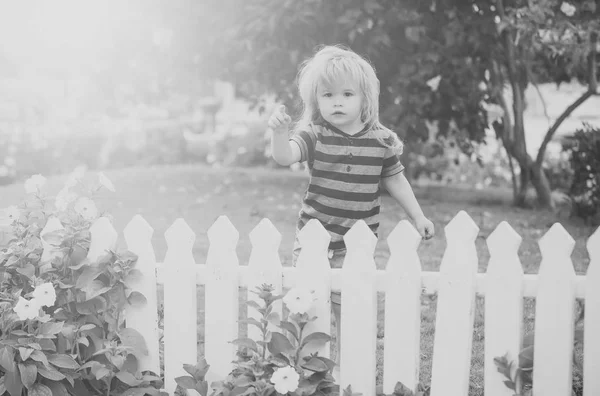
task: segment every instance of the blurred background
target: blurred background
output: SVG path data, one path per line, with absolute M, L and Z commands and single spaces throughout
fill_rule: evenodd
M 295 80 L 299 64 L 323 44 L 344 44 L 371 60 L 381 80 L 381 119 L 407 143 L 403 160 L 413 183 L 462 184 L 477 191 L 492 187 L 510 189 L 516 205 L 554 207 L 581 193 L 581 188 L 598 188 L 595 170 L 573 191 L 572 138 L 579 129 L 589 141 L 597 142 L 600 123 L 600 99 L 597 95 L 598 58 L 598 1 L 503 1 L 414 0 L 392 1 L 257 0 L 93 1 L 72 0 L 0 2 L 0 184 L 12 184 L 36 173 L 63 174 L 82 164 L 91 169 L 120 169 L 134 166 L 196 164 L 214 167 L 277 167 L 270 157 L 265 122 L 275 103 L 285 103 L 294 116 L 300 112 Z

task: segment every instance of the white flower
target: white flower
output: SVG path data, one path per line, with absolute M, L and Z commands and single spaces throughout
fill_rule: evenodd
M 75 201 L 78 197 L 77 193 L 69 192 L 66 185 L 57 195 L 55 201 L 55 205 L 57 209 L 61 211 L 65 211 L 70 203 Z
M 66 182 L 65 183 L 65 188 L 70 188 L 75 186 L 78 182 L 82 180 L 85 174 L 86 168 L 86 167 L 82 165 L 75 168 L 69 175 Z
M 314 297 L 310 290 L 301 288 L 292 288 L 288 292 L 283 299 L 284 304 L 285 304 L 291 313 L 295 313 L 302 314 L 307 312 L 311 307 L 314 300 Z
M 101 185 L 107 189 L 112 192 L 115 192 L 115 188 L 111 180 L 107 178 L 105 174 L 103 172 L 99 172 L 98 174 L 99 182 Z
M 40 307 L 47 306 L 53 306 L 56 300 L 56 293 L 52 283 L 43 283 L 45 284 L 38 285 L 32 293 L 33 299 L 37 301 Z
M 502 118 L 504 115 L 504 111 L 502 107 L 496 104 L 484 102 L 485 101 L 481 102 L 482 108 L 486 111 L 488 120 L 488 122 L 492 123 L 498 120 L 502 120 Z
M 97 208 L 94 202 L 90 199 L 85 197 L 80 197 L 77 201 L 74 208 L 77 213 L 87 220 L 91 220 L 96 218 L 98 214 Z
M 427 81 L 426 83 L 430 88 L 434 92 L 438 90 L 439 84 L 441 80 L 441 75 L 439 75 Z
M 276 369 L 272 375 L 271 381 L 274 385 L 276 391 L 281 394 L 286 394 L 289 392 L 294 392 L 298 388 L 300 377 L 293 367 L 289 366 L 284 367 Z
M 40 189 L 44 186 L 46 182 L 46 178 L 40 174 L 37 174 L 30 177 L 30 178 L 26 180 L 24 185 L 26 193 L 29 194 L 33 194 L 39 192 Z
M 576 9 L 572 4 L 565 2 L 564 1 L 561 5 L 560 9 L 563 13 L 569 17 L 572 17 L 575 13 Z
M 35 299 L 28 300 L 20 296 L 19 301 L 13 309 L 17 314 L 20 320 L 33 319 L 38 316 L 40 307 L 39 302 Z

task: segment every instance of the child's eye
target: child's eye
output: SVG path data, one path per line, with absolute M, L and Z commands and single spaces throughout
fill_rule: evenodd
M 326 97 L 330 97 L 333 95 L 330 93 L 324 93 L 323 96 Z
M 346 97 L 350 97 L 354 95 L 353 94 L 352 92 L 346 92 L 345 95 Z

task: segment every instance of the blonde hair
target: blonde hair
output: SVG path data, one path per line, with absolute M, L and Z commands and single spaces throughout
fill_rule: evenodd
M 403 150 L 403 144 L 394 132 L 381 124 L 379 120 L 379 104 L 380 84 L 372 65 L 362 57 L 346 47 L 338 45 L 334 46 L 325 46 L 318 50 L 314 56 L 302 63 L 298 76 L 298 87 L 303 107 L 301 116 L 297 124 L 297 128 L 308 128 L 311 123 L 319 124 L 324 121 L 319 111 L 317 99 L 317 91 L 320 84 L 331 84 L 341 78 L 348 78 L 357 85 L 362 95 L 362 107 L 361 120 L 375 136 L 376 139 L 386 147 L 392 148 L 396 153 L 401 154 Z

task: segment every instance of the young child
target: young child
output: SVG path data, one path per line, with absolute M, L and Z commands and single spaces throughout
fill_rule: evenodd
M 301 248 L 297 239 L 298 231 L 312 218 L 318 219 L 330 234 L 329 256 L 331 268 L 341 268 L 346 252 L 343 236 L 357 220 L 363 219 L 376 236 L 379 224 L 381 184 L 409 215 L 422 237 L 428 239 L 434 236 L 434 224 L 425 217 L 403 172 L 404 168 L 399 159 L 403 146 L 396 134 L 379 123 L 379 81 L 373 68 L 367 61 L 349 49 L 338 46 L 326 46 L 303 64 L 298 75 L 299 92 L 303 103 L 303 113 L 296 125 L 290 138 L 288 132 L 291 119 L 282 105 L 273 113 L 268 122 L 272 137 L 272 155 L 276 162 L 285 166 L 298 162 L 308 161 L 310 181 L 300 209 L 293 255 L 294 266 Z M 336 325 L 338 343 L 340 339 L 340 293 L 332 293 L 332 304 Z

